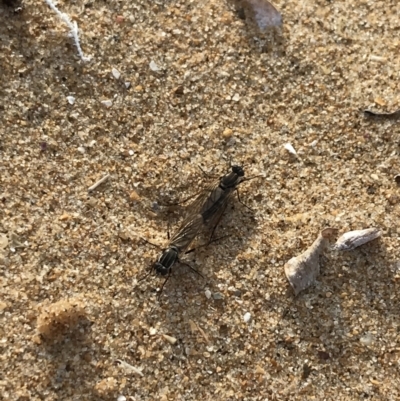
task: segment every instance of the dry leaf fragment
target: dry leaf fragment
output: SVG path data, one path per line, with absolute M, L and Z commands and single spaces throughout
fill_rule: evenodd
M 265 0 L 236 0 L 244 10 L 246 17 L 254 21 L 258 27 L 259 31 L 264 31 L 268 28 L 282 26 L 282 15 L 269 1 Z
M 377 228 L 368 228 L 370 229 L 350 231 L 344 234 L 338 239 L 336 243 L 333 247 L 334 250 L 343 251 L 347 251 L 355 249 L 355 248 L 373 240 L 381 236 L 381 231 Z
M 396 120 L 400 118 L 400 110 L 395 111 L 390 113 L 382 113 L 376 112 L 369 110 L 364 110 L 364 116 L 370 118 L 381 119 Z
M 316 241 L 302 254 L 289 260 L 285 265 L 285 274 L 296 295 L 313 284 L 316 278 L 319 274 L 320 267 L 319 264 L 319 258 L 321 254 L 326 247 L 328 243 L 329 238 L 335 236 L 337 232 L 337 229 L 331 228 L 325 228 L 319 235 Z

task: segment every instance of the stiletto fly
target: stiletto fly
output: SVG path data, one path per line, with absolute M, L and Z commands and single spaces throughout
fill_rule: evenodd
M 259 176 L 246 178 L 243 167 L 236 165 L 231 165 L 231 171 L 204 189 L 194 202 L 189 205 L 187 215 L 177 232 L 172 238 L 166 248 L 158 259 L 152 266 L 150 272 L 144 277 L 140 281 L 147 277 L 153 270 L 157 275 L 167 277 L 162 286 L 160 291 L 160 295 L 171 274 L 173 265 L 177 262 L 187 265 L 192 270 L 199 274 L 197 271 L 188 264 L 180 261 L 179 256 L 192 251 L 188 249 L 197 235 L 201 232 L 203 228 L 213 226 L 212 232 L 208 243 L 210 243 L 215 230 L 227 206 L 229 200 L 232 196 L 234 192 L 236 192 L 240 203 L 247 207 L 240 199 L 238 190 L 238 186 L 244 181 L 248 181 Z
M 178 262 L 187 266 L 196 273 L 201 274 L 188 264 L 180 260 L 179 256 L 186 253 L 191 244 L 202 228 L 203 226 L 203 217 L 200 215 L 195 216 L 191 215 L 186 219 L 184 220 L 176 234 L 172 237 L 166 249 L 165 248 L 157 261 L 151 266 L 151 269 L 148 274 L 138 281 L 140 281 L 147 277 L 153 270 L 158 275 L 163 277 L 167 276 L 160 290 L 159 296 L 160 296 L 165 285 L 171 275 L 173 265 Z
M 203 219 L 203 224 L 208 227 L 213 226 L 212 232 L 210 237 L 210 241 L 219 222 L 234 192 L 236 192 L 239 202 L 249 209 L 252 210 L 240 200 L 238 186 L 242 183 L 250 180 L 254 178 L 260 177 L 260 175 L 247 178 L 244 177 L 245 173 L 243 167 L 238 165 L 231 165 L 231 172 L 226 174 L 203 190 L 193 203 L 188 208 L 190 213 L 194 215 L 200 214 Z

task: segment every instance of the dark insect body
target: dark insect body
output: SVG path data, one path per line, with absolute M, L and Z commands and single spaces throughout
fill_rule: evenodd
M 240 200 L 238 192 L 238 187 L 242 182 L 250 180 L 257 177 L 244 178 L 244 170 L 242 166 L 232 165 L 231 171 L 204 189 L 194 202 L 189 205 L 187 215 L 180 227 L 170 241 L 167 247 L 158 259 L 152 266 L 150 271 L 144 278 L 148 276 L 153 271 L 160 276 L 167 277 L 161 288 L 160 295 L 171 274 L 173 265 L 177 262 L 182 263 L 190 267 L 190 269 L 200 274 L 189 265 L 180 261 L 179 256 L 189 252 L 188 249 L 195 238 L 202 230 L 205 227 L 213 227 L 209 242 L 210 243 L 214 232 L 225 209 L 234 192 L 238 195 L 239 202 L 243 204 Z

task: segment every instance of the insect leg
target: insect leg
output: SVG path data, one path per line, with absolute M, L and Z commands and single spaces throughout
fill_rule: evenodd
M 239 195 L 239 191 L 237 187 L 236 190 L 236 192 L 239 203 L 240 203 L 253 213 L 254 213 L 254 210 L 252 209 L 243 202 L 241 200 Z
M 195 269 L 189 264 L 185 262 L 180 261 L 178 261 L 182 264 L 189 267 L 191 270 L 203 278 L 205 277 L 200 273 L 200 272 Z
M 160 299 L 163 289 L 165 285 L 169 279 L 171 275 L 171 271 L 173 270 L 170 269 L 167 277 L 163 283 L 161 287 L 160 291 L 157 297 L 158 301 Z
M 150 271 L 141 278 L 137 280 L 139 281 L 137 282 L 140 282 L 147 278 L 152 272 L 153 270 L 151 265 L 149 270 Z

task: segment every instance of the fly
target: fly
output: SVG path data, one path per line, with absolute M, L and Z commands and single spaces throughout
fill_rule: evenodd
M 161 288 L 159 296 L 161 295 L 163 288 L 171 275 L 173 265 L 177 262 L 187 265 L 192 270 L 199 274 L 201 274 L 188 264 L 179 260 L 180 255 L 186 253 L 191 244 L 203 226 L 203 219 L 201 215 L 196 216 L 191 216 L 184 221 L 177 232 L 170 241 L 166 249 L 163 250 L 162 253 L 158 259 L 151 267 L 150 272 L 138 281 L 140 281 L 147 277 L 153 271 L 159 276 L 167 276 Z
M 244 182 L 260 176 L 254 176 L 246 179 L 243 167 L 238 165 L 231 165 L 231 172 L 229 172 L 203 190 L 193 203 L 188 206 L 189 213 L 193 215 L 201 214 L 203 221 L 203 225 L 208 226 L 214 226 L 210 237 L 210 241 L 222 215 L 226 208 L 229 200 L 236 191 L 239 202 L 251 210 L 251 209 L 240 200 L 238 189 L 239 185 Z
M 140 281 L 147 277 L 153 271 L 159 276 L 167 276 L 161 288 L 159 297 L 163 289 L 171 274 L 173 265 L 177 262 L 187 265 L 192 270 L 199 274 L 201 274 L 188 264 L 180 261 L 179 256 L 190 251 L 188 249 L 196 237 L 202 230 L 206 226 L 213 226 L 212 232 L 208 243 L 210 243 L 215 230 L 226 207 L 234 192 L 236 192 L 238 197 L 239 202 L 248 208 L 240 199 L 238 190 L 238 186 L 244 181 L 248 181 L 259 176 L 245 178 L 243 166 L 231 165 L 231 172 L 226 174 L 203 190 L 193 203 L 189 205 L 187 215 L 180 227 L 158 259 L 152 266 L 150 272 L 138 281 Z

